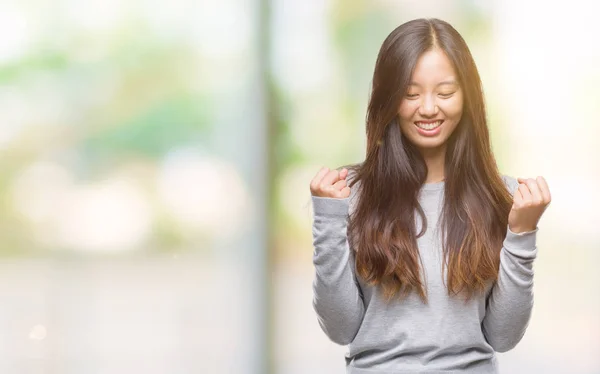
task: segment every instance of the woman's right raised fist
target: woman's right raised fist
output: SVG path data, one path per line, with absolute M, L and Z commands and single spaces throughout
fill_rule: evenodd
M 310 189 L 313 196 L 333 198 L 339 198 L 341 199 L 349 197 L 351 192 L 350 187 L 347 186 L 346 182 L 346 178 L 348 174 L 348 170 L 344 168 L 340 171 L 336 170 L 331 170 L 327 167 L 323 167 L 312 180 L 310 184 Z

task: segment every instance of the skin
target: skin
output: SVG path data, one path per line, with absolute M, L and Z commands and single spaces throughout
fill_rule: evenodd
M 424 158 L 428 168 L 426 183 L 434 183 L 444 179 L 444 163 L 447 140 L 456 128 L 462 116 L 464 103 L 463 92 L 459 84 L 457 75 L 451 62 L 442 50 L 434 48 L 422 54 L 416 65 L 407 92 L 401 101 L 398 112 L 399 120 L 402 133 L 420 152 Z M 429 122 L 435 120 L 443 120 L 440 133 L 434 136 L 424 136 L 418 132 L 416 123 L 424 121 Z
M 542 215 L 551 201 L 551 194 L 547 182 L 541 175 L 536 178 L 517 178 L 519 185 L 513 196 L 513 204 L 508 219 L 509 229 L 515 233 L 521 233 L 535 230 Z
M 346 178 L 348 174 L 348 170 L 344 168 L 340 171 L 336 170 L 331 170 L 326 167 L 322 167 L 310 183 L 310 188 L 312 196 L 335 198 L 346 198 L 350 196 L 351 189 L 346 184 Z

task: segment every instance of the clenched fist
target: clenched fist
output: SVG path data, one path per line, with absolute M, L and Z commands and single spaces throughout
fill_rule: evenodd
M 336 170 L 331 170 L 327 167 L 323 167 L 312 180 L 310 184 L 310 189 L 313 196 L 333 198 L 339 198 L 341 199 L 349 197 L 351 190 L 346 184 L 346 178 L 348 174 L 348 170 L 344 168 L 340 171 Z
M 519 185 L 513 196 L 513 203 L 508 220 L 510 230 L 516 233 L 520 233 L 535 230 L 540 219 L 543 213 L 551 201 L 551 195 L 547 183 L 543 177 L 539 176 L 535 179 L 531 178 L 526 179 L 522 178 L 517 178 Z

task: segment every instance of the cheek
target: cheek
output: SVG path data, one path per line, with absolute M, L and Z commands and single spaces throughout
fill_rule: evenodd
M 445 114 L 449 117 L 458 120 L 462 115 L 463 107 L 463 103 L 462 99 L 456 99 L 458 100 L 453 100 L 445 103 L 445 104 L 442 108 Z
M 405 100 L 400 106 L 398 112 L 399 115 L 402 120 L 409 121 L 413 117 L 415 112 L 417 108 L 416 104 L 413 102 L 407 101 Z

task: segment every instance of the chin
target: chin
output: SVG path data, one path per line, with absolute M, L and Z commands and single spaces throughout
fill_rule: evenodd
M 446 141 L 446 139 L 424 139 L 419 138 L 415 139 L 410 139 L 413 144 L 420 147 L 427 148 L 436 148 L 442 146 Z

